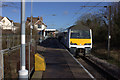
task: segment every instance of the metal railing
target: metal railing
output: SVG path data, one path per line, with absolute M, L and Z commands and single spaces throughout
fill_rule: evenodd
M 21 56 L 20 52 L 21 50 L 20 39 L 20 35 L 14 36 L 14 43 L 13 40 L 13 36 L 7 35 L 8 36 L 3 36 L 2 38 L 2 42 L 5 44 L 1 46 L 3 46 L 3 50 L 0 50 L 1 60 L 1 64 L 0 69 L 2 73 L 1 77 L 4 79 L 14 78 L 18 78 L 18 72 L 20 69 L 20 64 L 21 66 L 20 61 L 21 61 L 20 58 L 21 60 L 20 54 Z M 25 45 L 26 51 L 26 67 L 29 73 L 29 78 L 30 76 L 30 75 L 34 68 L 34 55 L 36 51 L 36 41 L 39 39 L 36 39 L 40 36 L 33 36 L 32 43 L 30 41 L 30 36 L 28 36 L 30 35 L 26 36 L 26 47 Z M 16 38 L 17 37 L 19 38 Z

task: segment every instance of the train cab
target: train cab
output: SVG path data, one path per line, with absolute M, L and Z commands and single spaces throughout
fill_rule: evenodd
M 89 28 L 85 26 L 81 25 L 74 25 L 76 26 L 72 26 L 68 28 L 69 34 L 69 48 L 71 49 L 72 48 L 76 49 L 76 55 L 80 54 L 78 53 L 83 53 L 85 55 L 89 53 L 90 53 L 90 52 L 92 48 L 92 30 Z

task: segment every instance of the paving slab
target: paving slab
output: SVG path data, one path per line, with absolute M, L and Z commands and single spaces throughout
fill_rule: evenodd
M 40 50 L 40 46 L 42 46 L 42 49 L 44 46 L 45 50 L 44 48 L 45 51 L 43 51 L 43 56 L 45 57 L 46 65 L 46 69 L 43 73 L 42 75 L 42 79 L 55 78 L 60 78 L 65 79 L 67 78 L 76 79 L 74 78 L 79 79 L 92 79 L 89 76 L 83 69 L 72 57 L 64 47 L 59 43 L 57 39 L 51 38 L 53 39 L 47 39 L 42 43 L 41 44 L 38 49 L 38 51 Z

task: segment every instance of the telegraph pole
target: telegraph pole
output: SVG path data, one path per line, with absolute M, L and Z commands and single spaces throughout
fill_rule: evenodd
M 32 28 L 33 30 L 32 21 L 32 0 L 31 1 L 31 19 L 30 30 L 31 30 L 30 34 L 30 38 L 29 51 L 29 74 L 30 72 L 30 55 L 32 51 Z M 30 79 L 30 76 L 29 77 Z
M 109 21 L 108 32 L 108 59 L 110 56 L 110 41 L 111 37 L 110 33 L 111 23 L 111 6 L 79 6 L 82 7 L 102 7 L 110 9 L 109 10 L 109 19 L 108 17 Z
M 110 33 L 111 23 L 111 6 L 107 7 L 109 8 L 109 20 L 108 33 L 108 59 L 110 56 L 110 41 L 111 37 Z
M 31 44 L 32 42 L 32 28 L 33 30 L 32 21 L 32 0 L 31 1 L 31 27 L 30 25 L 31 29 L 31 34 L 30 32 L 31 36 Z
M 19 72 L 19 78 L 20 80 L 24 79 L 28 79 L 28 70 L 26 70 L 26 64 L 25 66 L 26 62 L 25 64 L 26 61 L 25 56 L 26 58 L 25 50 L 26 52 L 25 47 L 25 0 L 22 0 L 21 5 L 21 54 L 20 52 L 21 56 L 20 54 L 21 58 L 21 67 L 20 65 L 21 69 Z

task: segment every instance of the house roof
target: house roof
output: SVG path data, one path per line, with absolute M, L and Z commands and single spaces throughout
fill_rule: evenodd
M 34 24 L 43 24 L 45 23 L 41 23 L 43 22 L 39 20 Z
M 11 22 L 13 22 L 13 20 L 10 20 L 7 16 L 6 18 Z M 3 18 L 4 18 L 4 17 L 3 16 Z
M 39 19 L 39 17 L 32 17 L 32 23 L 35 24 Z M 31 22 L 31 17 L 27 17 L 27 21 L 30 22 Z
M 90 28 L 84 25 L 80 24 L 78 25 L 74 25 L 68 28 L 68 29 L 79 30 L 90 30 Z
M 10 20 L 7 16 L 6 18 L 11 22 L 13 22 L 13 20 Z M 0 20 L 1 20 L 5 17 L 0 16 Z
M 38 16 L 39 17 L 33 17 L 32 15 L 32 24 L 42 24 L 46 26 L 46 27 L 48 26 L 43 23 L 43 18 Z M 27 20 L 26 22 L 28 25 L 31 21 L 31 17 L 27 17 Z
M 13 20 L 10 20 L 7 16 L 6 18 L 11 22 L 13 22 Z
M 2 18 L 4 17 L 0 16 L 0 20 L 4 19 Z
M 17 27 L 20 27 L 20 23 L 15 23 L 13 24 Z

